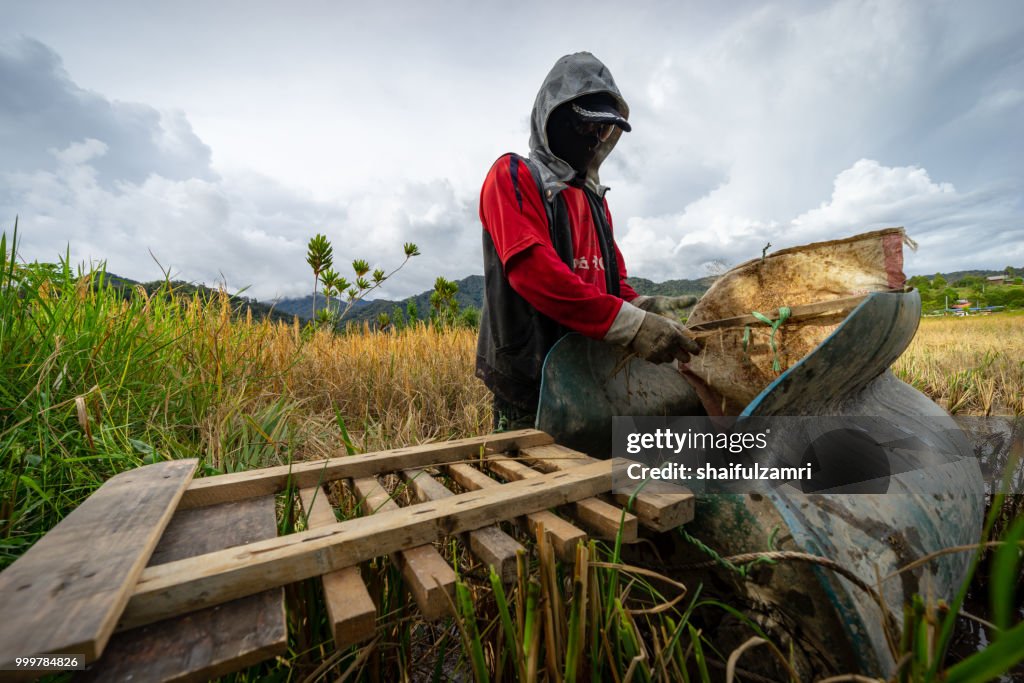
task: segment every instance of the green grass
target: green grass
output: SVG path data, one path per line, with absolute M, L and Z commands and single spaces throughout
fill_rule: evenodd
M 170 287 L 147 296 L 140 292 L 127 299 L 104 285 L 104 272 L 75 273 L 65 259 L 56 269 L 17 263 L 13 257 L 15 237 L 0 236 L 0 568 L 7 565 L 114 473 L 167 458 L 202 457 L 202 472 L 229 471 L 265 465 L 286 456 L 290 437 L 287 418 L 292 407 L 286 400 L 256 390 L 273 375 L 251 326 L 234 326 L 227 300 L 177 299 Z

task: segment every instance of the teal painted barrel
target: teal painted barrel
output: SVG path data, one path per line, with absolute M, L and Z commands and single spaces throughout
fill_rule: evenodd
M 837 415 L 847 417 L 866 417 L 914 438 L 917 448 L 949 456 L 940 464 L 893 474 L 886 493 L 832 494 L 800 494 L 780 491 L 767 496 L 775 511 L 762 513 L 761 523 L 781 521 L 792 537 L 794 546 L 806 552 L 830 558 L 871 584 L 916 560 L 946 547 L 976 543 L 980 537 L 984 511 L 984 485 L 979 464 L 972 456 L 972 447 L 954 420 L 927 397 L 894 376 L 889 368 L 911 342 L 920 320 L 920 297 L 914 290 L 908 293 L 882 293 L 870 295 L 818 348 L 779 377 L 748 405 L 741 417 Z M 834 608 L 859 669 L 872 675 L 891 676 L 895 666 L 882 626 L 881 610 L 869 594 L 828 569 L 814 568 L 814 575 Z M 897 575 L 882 585 L 882 596 L 898 621 L 902 622 L 902 606 L 915 593 L 951 601 L 966 574 L 970 556 L 960 552 L 936 558 L 920 568 Z
M 951 601 L 966 574 L 970 554 L 947 554 L 908 572 L 896 573 L 898 569 L 943 548 L 978 542 L 983 521 L 984 487 L 981 471 L 967 439 L 947 413 L 918 391 L 894 377 L 889 368 L 911 342 L 920 319 L 920 298 L 916 291 L 873 294 L 863 301 L 823 343 L 776 379 L 746 407 L 739 419 L 754 421 L 763 418 L 833 416 L 874 419 L 881 429 L 909 438 L 918 452 L 950 455 L 934 466 L 891 473 L 884 493 L 807 493 L 784 486 L 758 494 L 710 494 L 699 496 L 695 520 L 685 530 L 723 556 L 778 549 L 807 553 L 833 560 L 869 584 L 891 575 L 881 586 L 882 601 L 897 623 L 901 625 L 903 604 L 914 594 Z M 793 648 L 798 671 L 808 678 L 838 671 L 889 677 L 896 668 L 883 625 L 883 610 L 871 595 L 830 569 L 810 563 L 785 561 L 756 567 L 747 579 L 725 570 L 693 571 L 682 568 L 707 559 L 707 555 L 677 534 L 655 538 L 656 554 L 637 546 L 635 561 L 670 568 L 676 575 L 733 605 L 741 605 L 745 616 Z M 610 416 L 644 414 L 633 410 L 638 390 L 648 395 L 659 381 L 669 382 L 667 391 L 680 410 L 693 409 L 692 399 L 673 377 L 649 375 L 650 386 L 644 386 L 644 370 L 634 368 L 632 383 L 608 371 L 629 362 L 610 347 L 585 341 L 573 341 L 547 362 L 537 425 L 565 443 L 602 456 L 601 445 L 611 443 Z M 739 621 L 725 617 L 712 637 L 728 649 L 732 633 L 737 646 L 751 634 Z

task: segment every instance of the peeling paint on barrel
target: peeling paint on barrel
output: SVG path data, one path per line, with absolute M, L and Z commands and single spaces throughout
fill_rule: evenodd
M 967 573 L 968 555 L 948 554 L 912 571 L 895 574 L 901 567 L 942 548 L 973 543 L 980 537 L 984 494 L 980 468 L 958 426 L 948 415 L 921 393 L 895 378 L 888 369 L 912 338 L 919 320 L 920 300 L 916 293 L 872 295 L 818 348 L 765 389 L 743 412 L 743 417 L 830 415 L 890 417 L 937 452 L 961 454 L 964 458 L 926 475 L 951 492 L 943 497 L 914 492 L 917 473 L 892 475 L 889 493 L 808 494 L 780 488 L 763 496 L 699 496 L 698 513 L 687 531 L 724 556 L 765 550 L 775 529 L 785 530 L 778 549 L 799 551 L 834 560 L 872 586 L 880 576 L 899 576 L 881 586 L 883 599 L 896 620 L 902 624 L 902 605 L 924 588 L 931 598 L 951 599 Z M 884 634 L 881 610 L 867 593 L 825 567 L 794 563 L 778 563 L 762 585 L 736 581 L 734 597 L 780 616 L 780 623 L 791 623 L 791 632 L 774 635 L 795 640 L 809 666 L 821 666 L 814 674 L 853 670 L 873 676 L 890 677 L 896 668 Z M 807 610 L 808 603 L 829 608 Z M 794 599 L 793 591 L 807 598 Z

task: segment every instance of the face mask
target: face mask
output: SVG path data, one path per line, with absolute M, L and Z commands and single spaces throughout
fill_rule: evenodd
M 602 141 L 607 139 L 611 134 L 610 126 L 606 125 L 597 126 L 580 120 L 572 111 L 571 103 L 566 103 L 556 108 L 549 117 L 547 129 L 549 147 L 554 155 L 566 162 L 576 171 L 579 177 L 584 179 Z

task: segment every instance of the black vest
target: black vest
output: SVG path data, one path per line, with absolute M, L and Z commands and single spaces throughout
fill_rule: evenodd
M 507 279 L 490 234 L 483 229 L 483 255 L 485 287 L 477 351 L 476 374 L 497 397 L 527 412 L 536 412 L 543 363 L 549 350 L 569 330 L 538 311 L 513 290 Z M 540 176 L 530 160 L 511 154 L 510 172 L 517 199 L 520 195 L 519 173 L 530 172 L 546 210 L 551 242 L 560 259 L 572 270 L 574 254 L 568 215 L 563 198 L 559 194 L 550 199 L 543 197 Z M 611 230 L 601 199 L 589 189 L 585 189 L 604 262 L 607 292 L 616 296 L 620 296 L 619 271 Z

